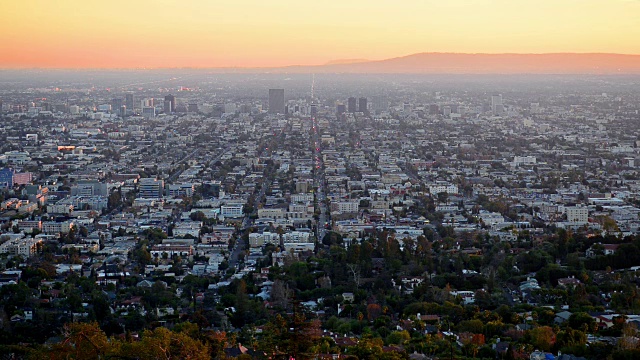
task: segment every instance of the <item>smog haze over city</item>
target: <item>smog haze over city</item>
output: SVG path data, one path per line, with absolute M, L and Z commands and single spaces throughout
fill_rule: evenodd
M 93 1 L 7 0 L 0 3 L 0 281 L 0 359 L 405 359 L 452 359 L 611 360 L 640 358 L 640 16 L 640 0 L 459 0 L 233 1 L 177 0 Z

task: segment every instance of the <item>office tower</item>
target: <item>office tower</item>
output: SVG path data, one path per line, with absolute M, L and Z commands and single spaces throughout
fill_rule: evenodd
M 363 97 L 360 97 L 358 103 L 358 111 L 365 114 L 368 112 L 367 105 L 367 98 Z
M 337 104 L 336 108 L 336 112 L 338 116 L 339 116 L 345 113 L 346 111 L 346 106 L 343 104 Z
M 150 106 L 146 106 L 142 108 L 142 116 L 146 118 L 151 118 L 155 117 L 156 113 L 155 112 L 155 107 Z
M 375 112 L 380 112 L 389 110 L 388 109 L 388 101 L 386 96 L 382 95 L 378 96 L 376 96 L 372 97 L 372 107 Z
M 120 109 L 124 103 L 122 98 L 115 98 L 111 100 L 111 108 L 113 112 L 117 113 L 122 116 L 126 114 L 123 114 L 119 113 Z
M 154 107 L 154 100 L 153 98 L 149 98 L 147 99 L 141 100 L 141 108 L 148 107 Z
M 163 197 L 164 191 L 164 181 L 152 178 L 142 178 L 139 182 L 139 198 L 150 199 L 158 199 Z
M 501 94 L 496 94 L 491 96 L 491 111 L 492 111 L 494 115 L 499 115 L 503 113 L 504 111 L 503 101 L 502 96 Z
M 311 106 L 310 110 L 311 116 L 316 116 L 318 113 L 318 105 L 316 104 L 311 104 Z
M 446 117 L 450 116 L 452 112 L 451 107 L 449 106 L 444 106 L 443 109 L 443 115 Z
M 14 184 L 14 177 L 15 173 L 14 169 L 10 168 L 4 168 L 0 170 L 0 188 L 12 188 Z
M 285 104 L 284 89 L 269 89 L 269 114 L 285 114 Z
M 127 93 L 125 96 L 125 103 L 126 107 L 129 111 L 133 111 L 134 109 L 134 94 L 130 93 Z
M 357 110 L 357 101 L 355 97 L 351 97 L 349 98 L 348 99 L 348 103 L 347 108 L 349 113 L 355 113 Z
M 166 113 L 170 113 L 175 112 L 176 108 L 176 103 L 175 96 L 174 96 L 170 94 L 164 97 L 164 112 Z
M 188 112 L 195 113 L 199 112 L 198 111 L 198 104 L 196 103 L 189 103 L 188 106 Z
M 121 105 L 123 106 L 120 106 L 119 110 L 119 114 L 121 117 L 125 117 L 127 114 L 127 109 L 126 105 Z

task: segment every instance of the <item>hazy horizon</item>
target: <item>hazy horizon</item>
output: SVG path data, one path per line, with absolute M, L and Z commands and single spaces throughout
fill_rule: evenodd
M 373 3 L 361 0 L 347 2 L 329 1 L 311 4 L 288 0 L 265 2 L 251 0 L 223 3 L 199 0 L 187 1 L 132 1 L 117 0 L 105 2 L 27 0 L 19 2 L 4 2 L 0 6 L 0 30 L 5 35 L 0 47 L 0 68 L 261 68 L 320 65 L 342 59 L 363 59 L 380 60 L 420 53 L 502 54 L 593 53 L 640 54 L 640 32 L 636 14 L 640 13 L 640 1 L 614 0 L 563 0 L 515 1 L 499 0 L 405 1 L 401 5 L 385 0 Z
M 231 65 L 225 66 L 177 66 L 155 67 L 63 67 L 41 66 L 0 66 L 0 70 L 120 70 L 124 71 L 129 70 L 161 70 L 182 69 L 205 70 L 259 70 L 282 69 L 301 67 L 310 68 L 332 67 L 368 63 L 376 63 L 395 60 L 417 56 L 424 55 L 485 56 L 499 56 L 503 55 L 526 56 L 573 55 L 583 56 L 606 55 L 626 57 L 627 56 L 640 56 L 640 54 L 635 54 L 596 52 L 559 52 L 537 53 L 514 53 L 516 52 L 491 53 L 475 52 L 477 53 L 454 52 L 417 52 L 419 53 L 406 54 L 380 59 L 333 59 L 323 63 L 313 64 L 288 64 L 277 66 L 235 66 Z

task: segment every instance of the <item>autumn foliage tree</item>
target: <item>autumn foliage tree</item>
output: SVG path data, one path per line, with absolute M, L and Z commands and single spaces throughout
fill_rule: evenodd
M 160 327 L 153 330 L 145 330 L 139 342 L 129 339 L 122 340 L 114 338 L 108 338 L 97 323 L 72 323 L 64 326 L 63 334 L 64 338 L 61 342 L 49 348 L 45 347 L 39 349 L 31 354 L 32 359 L 63 359 L 67 360 L 72 359 L 76 360 L 91 359 L 136 359 L 140 360 L 171 359 L 205 360 L 211 358 L 209 345 L 191 337 L 184 332 L 176 332 Z

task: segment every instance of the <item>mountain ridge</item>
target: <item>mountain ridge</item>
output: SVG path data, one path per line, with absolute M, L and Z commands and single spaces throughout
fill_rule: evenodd
M 297 65 L 250 67 L 235 66 L 217 67 L 189 67 L 127 68 L 89 68 L 0 68 L 0 71 L 92 71 L 96 70 L 111 71 L 160 71 L 183 70 L 206 71 L 216 73 L 252 73 L 331 74 L 443 74 L 481 75 L 488 74 L 507 74 L 586 75 L 631 75 L 640 74 L 640 55 L 596 52 L 584 53 L 559 52 L 555 53 L 466 53 L 444 52 L 422 52 L 379 60 L 349 59 L 339 59 L 316 65 Z
M 544 53 L 538 54 L 502 53 L 498 54 L 476 53 L 424 52 L 386 59 L 344 64 L 328 64 L 316 66 L 293 66 L 281 68 L 291 70 L 303 70 L 319 72 L 370 73 L 402 73 L 431 74 L 447 73 L 456 74 L 640 74 L 640 55 L 607 53 Z

